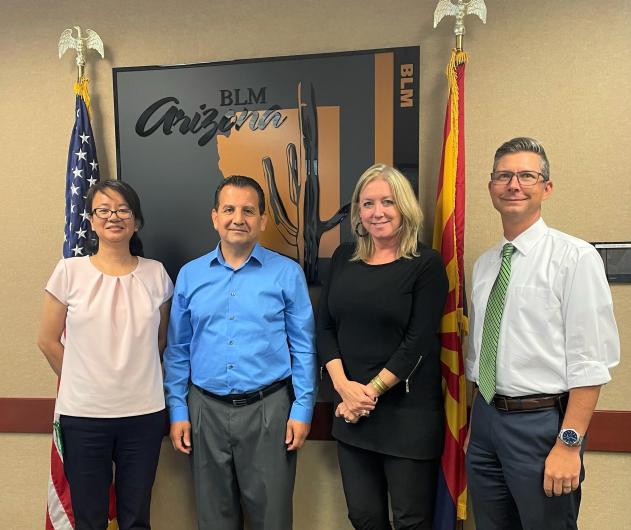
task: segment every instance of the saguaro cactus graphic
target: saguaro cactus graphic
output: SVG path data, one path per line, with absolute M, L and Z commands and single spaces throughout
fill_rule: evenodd
M 318 259 L 320 240 L 323 234 L 343 221 L 350 211 L 350 204 L 343 205 L 333 216 L 326 220 L 320 219 L 320 189 L 318 159 L 318 130 L 315 88 L 311 83 L 306 102 L 303 96 L 302 82 L 298 84 L 299 125 L 304 151 L 304 171 L 303 218 L 304 258 L 303 267 L 308 284 L 318 283 Z M 265 177 L 269 190 L 271 207 L 275 222 L 284 239 L 297 249 L 297 255 L 300 260 L 298 249 L 300 196 L 302 188 L 298 155 L 294 144 L 289 143 L 286 150 L 289 179 L 290 202 L 294 205 L 296 224 L 291 220 L 287 213 L 287 209 L 278 191 L 272 160 L 265 156 L 262 161 Z
M 296 149 L 295 144 L 291 143 L 287 145 L 286 153 L 289 176 L 289 182 L 290 202 L 294 205 L 296 212 L 297 223 L 293 222 L 288 215 L 287 210 L 280 195 L 276 181 L 273 164 L 270 157 L 263 157 L 263 168 L 266 182 L 268 187 L 272 212 L 276 226 L 277 225 L 282 236 L 287 242 L 296 248 L 298 260 L 300 259 L 298 248 L 299 224 L 299 202 L 301 187 Z

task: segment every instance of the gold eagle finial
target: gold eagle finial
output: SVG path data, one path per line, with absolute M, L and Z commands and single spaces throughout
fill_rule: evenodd
M 73 27 L 77 30 L 77 37 L 72 37 L 73 30 L 69 28 L 63 31 L 60 37 L 58 45 L 59 55 L 60 59 L 69 48 L 76 49 L 76 62 L 80 79 L 83 75 L 83 70 L 86 63 L 86 58 L 87 50 L 94 49 L 104 58 L 104 50 L 103 43 L 99 35 L 93 29 L 86 29 L 86 37 L 82 36 L 81 28 L 78 26 Z
M 456 35 L 457 49 L 462 50 L 462 37 L 466 32 L 464 24 L 464 17 L 471 14 L 476 15 L 480 18 L 483 23 L 486 23 L 486 19 L 487 9 L 484 0 L 468 0 L 470 1 L 459 0 L 455 3 L 449 0 L 439 0 L 439 1 L 434 13 L 434 28 L 436 28 L 439 22 L 446 16 L 455 16 L 454 34 Z

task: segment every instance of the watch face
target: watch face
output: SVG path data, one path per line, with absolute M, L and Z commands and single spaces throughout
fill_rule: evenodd
M 562 436 L 562 440 L 565 444 L 570 445 L 574 445 L 578 443 L 579 438 L 578 434 L 575 430 L 571 429 L 568 429 L 563 431 Z

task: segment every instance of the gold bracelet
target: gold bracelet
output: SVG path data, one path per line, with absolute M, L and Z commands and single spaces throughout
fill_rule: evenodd
M 385 383 L 380 377 L 381 376 L 377 375 L 375 377 L 382 386 L 387 390 L 391 389 L 390 388 L 390 386 Z
M 384 392 L 377 384 L 373 379 L 372 381 L 371 379 L 370 384 L 376 391 L 379 396 L 381 396 Z
M 382 382 L 376 381 L 372 381 L 372 385 L 377 391 L 379 395 L 383 395 L 388 389 L 384 386 Z
M 380 375 L 376 375 L 370 382 L 370 383 L 380 395 L 382 395 L 389 390 L 389 386 L 385 384 L 379 376 Z

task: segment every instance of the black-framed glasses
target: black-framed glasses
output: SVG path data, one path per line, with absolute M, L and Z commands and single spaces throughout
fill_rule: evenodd
M 503 184 L 508 184 L 515 176 L 522 187 L 527 187 L 534 186 L 541 179 L 545 180 L 544 174 L 533 171 L 521 171 L 517 172 L 507 171 L 495 171 L 490 174 L 492 183 Z
M 115 210 L 110 209 L 101 207 L 102 208 L 96 208 L 92 210 L 92 214 L 96 216 L 97 218 L 105 220 L 110 219 L 112 215 L 116 215 L 119 219 L 124 220 L 130 219 L 133 215 L 133 211 L 128 208 L 122 208 Z

